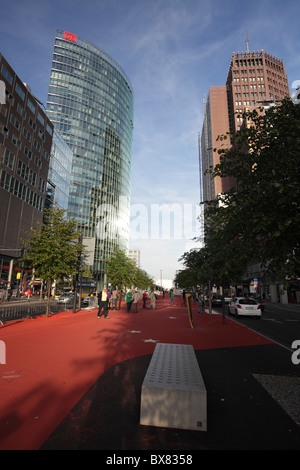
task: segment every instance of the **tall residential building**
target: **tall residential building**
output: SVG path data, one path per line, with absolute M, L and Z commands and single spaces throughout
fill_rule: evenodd
M 26 232 L 39 221 L 42 221 L 53 133 L 53 125 L 45 113 L 36 97 L 32 94 L 28 85 L 24 84 L 3 56 L 0 53 L 0 84 L 5 90 L 5 96 L 0 99 L 0 232 L 0 278 L 8 279 L 8 265 L 12 266 L 14 259 L 21 256 L 22 238 L 26 238 Z
M 277 104 L 286 97 L 290 97 L 288 82 L 283 61 L 274 57 L 263 50 L 259 52 L 243 52 L 233 53 L 226 81 L 226 85 L 217 87 L 211 87 L 205 106 L 203 126 L 201 136 L 200 161 L 200 170 L 202 178 L 203 192 L 203 201 L 216 198 L 219 193 L 227 191 L 234 184 L 234 180 L 229 178 L 216 178 L 212 180 L 209 174 L 205 174 L 206 170 L 216 165 L 219 161 L 218 152 L 213 152 L 213 148 L 219 149 L 232 146 L 234 134 L 239 130 L 243 123 L 242 113 L 247 109 L 252 110 L 269 103 Z M 218 135 L 229 133 L 233 138 L 216 142 Z
M 133 129 L 133 91 L 129 79 L 121 68 L 111 57 L 98 47 L 73 34 L 62 31 L 56 31 L 47 104 L 47 113 L 53 123 L 73 152 L 73 158 L 68 213 L 76 219 L 83 236 L 95 238 L 94 264 L 90 267 L 101 283 L 104 279 L 103 271 L 105 260 L 117 246 L 128 251 L 129 237 L 131 178 L 132 145 Z

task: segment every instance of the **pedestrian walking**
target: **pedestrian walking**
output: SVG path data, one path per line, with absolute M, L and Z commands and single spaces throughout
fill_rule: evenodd
M 182 302 L 181 306 L 186 306 L 186 294 L 185 290 L 183 290 L 182 295 Z
M 170 299 L 169 306 L 172 302 L 175 307 L 174 298 L 174 293 L 173 288 L 170 292 Z
M 103 309 L 104 317 L 105 319 L 109 319 L 108 312 L 108 305 L 109 299 L 106 287 L 104 287 L 102 291 L 98 294 L 98 305 L 99 305 L 97 318 L 100 318 L 102 309 Z
M 133 295 L 133 303 L 132 301 L 133 308 L 133 312 L 136 313 L 137 313 L 137 308 L 139 299 L 139 295 L 137 291 L 135 291 L 135 293 Z
M 150 296 L 150 303 L 148 307 L 148 309 L 150 309 L 152 305 L 153 310 L 155 309 L 156 297 L 154 291 L 151 291 Z
M 29 287 L 26 291 L 26 293 L 28 301 L 30 300 L 31 294 L 31 290 Z
M 205 305 L 204 302 L 204 298 L 203 294 L 200 294 L 198 299 L 199 303 L 199 308 L 197 312 L 198 313 L 203 313 L 205 312 L 204 305 Z
M 113 311 L 113 309 L 117 310 L 119 308 L 117 307 L 119 296 L 119 292 L 117 288 L 117 287 L 113 290 L 111 300 L 111 307 Z
M 127 311 L 128 312 L 130 312 L 131 308 L 132 298 L 133 300 L 133 295 L 131 290 L 130 289 L 127 293 L 126 297 Z
M 142 298 L 143 302 L 143 308 L 145 309 L 146 307 L 147 295 L 145 291 L 144 290 Z

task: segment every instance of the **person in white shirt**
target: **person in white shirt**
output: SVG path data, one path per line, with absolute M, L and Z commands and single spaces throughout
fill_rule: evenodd
M 108 302 L 109 300 L 106 287 L 104 286 L 103 290 L 98 294 L 98 304 L 99 306 L 97 318 L 100 318 L 102 309 L 103 307 L 104 317 L 105 319 L 109 319 L 109 317 L 107 313 L 108 309 Z

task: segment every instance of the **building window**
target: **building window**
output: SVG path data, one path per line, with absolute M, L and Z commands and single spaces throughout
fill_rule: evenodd
M 42 194 L 43 193 L 45 192 L 46 182 L 42 179 L 40 177 L 39 182 L 39 190 Z
M 23 108 L 18 102 L 17 104 L 17 110 L 21 117 L 24 119 L 26 118 L 26 112 Z
M 52 129 L 48 123 L 47 122 L 46 129 L 47 131 L 51 136 L 53 133 Z
M 31 110 L 34 115 L 36 110 L 35 106 L 29 98 L 27 101 L 27 105 L 30 110 Z
M 14 135 L 12 137 L 12 143 L 20 150 L 22 145 L 21 141 Z
M 6 79 L 9 83 L 11 86 L 12 82 L 12 76 L 3 64 L 2 67 L 2 71 L 1 69 L 2 74 Z
M 3 162 L 6 166 L 12 170 L 13 170 L 14 164 L 15 155 L 7 149 L 6 148 L 3 157 Z
M 36 173 L 32 170 L 24 163 L 20 160 L 18 162 L 17 174 L 33 186 L 35 186 L 36 180 Z
M 40 169 L 42 168 L 42 164 L 41 160 L 37 157 L 35 157 L 34 162 L 36 166 Z
M 1 171 L 0 182 L 0 186 L 4 189 L 8 191 L 10 190 L 11 176 L 11 175 L 2 170 Z
M 44 125 L 44 118 L 40 113 L 39 111 L 37 116 L 38 118 L 38 120 L 42 123 L 40 124 Z
M 30 117 L 29 120 L 29 125 L 33 128 L 31 129 L 36 130 L 36 124 Z
M 24 154 L 30 159 L 32 158 L 32 154 L 31 150 L 29 150 L 25 145 L 24 150 Z
M 25 97 L 25 93 L 22 89 L 18 83 L 16 83 L 15 89 L 18 94 L 21 98 L 23 101 Z
M 49 154 L 44 148 L 43 150 L 43 156 L 48 162 L 49 160 Z
M 0 124 L 0 130 L 1 134 L 5 136 L 6 137 L 8 137 L 9 133 L 9 129 L 1 123 Z
M 38 132 L 39 137 L 44 141 L 45 141 L 45 135 L 40 129 Z
M 27 130 L 26 128 L 23 128 L 23 134 L 26 139 L 30 142 L 31 140 L 31 135 Z
M 34 148 L 40 152 L 41 147 L 40 144 L 35 140 L 37 139 L 34 139 L 34 143 L 33 144 Z
M 13 124 L 15 128 L 19 130 L 20 128 L 20 123 L 16 117 L 12 114 L 11 115 L 11 116 L 10 120 L 12 124 Z

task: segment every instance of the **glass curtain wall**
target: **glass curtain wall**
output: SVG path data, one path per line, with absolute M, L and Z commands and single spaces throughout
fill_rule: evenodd
M 70 183 L 73 155 L 71 150 L 56 129 L 54 129 L 49 168 L 47 187 L 46 207 L 49 208 L 55 203 L 63 210 L 67 210 L 68 208 Z
M 133 128 L 133 91 L 128 78 L 119 65 L 103 51 L 89 42 L 57 30 L 55 40 L 47 103 L 47 114 L 73 152 L 73 157 L 68 212 L 70 216 L 76 219 L 84 237 L 96 237 L 95 246 L 94 263 L 91 268 L 100 283 L 104 281 L 104 261 L 117 246 L 128 251 L 129 237 L 132 144 Z

